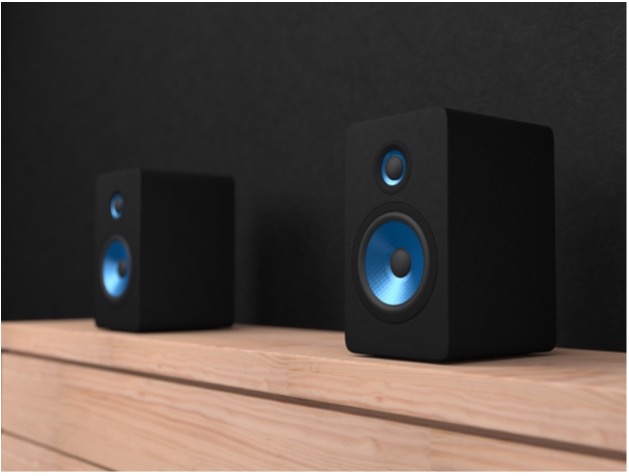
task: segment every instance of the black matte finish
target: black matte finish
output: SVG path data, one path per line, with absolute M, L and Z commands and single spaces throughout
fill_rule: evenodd
M 345 260 L 346 342 L 350 351 L 388 357 L 430 361 L 444 361 L 503 356 L 551 350 L 556 338 L 554 186 L 553 133 L 548 127 L 439 108 L 354 124 L 349 128 L 347 138 Z M 436 263 L 436 281 L 430 297 L 423 308 L 408 319 L 395 320 L 404 310 L 389 306 L 390 321 L 381 318 L 382 310 L 375 310 L 361 299 L 361 285 L 353 257 L 364 232 L 364 220 L 384 205 L 404 211 L 411 206 L 424 217 L 437 244 L 429 250 L 431 266 Z M 414 173 L 405 188 L 392 197 L 374 186 L 370 158 L 388 141 L 403 142 L 412 157 Z
M 234 177 L 237 181 L 236 322 L 333 329 L 343 329 L 343 206 L 345 132 L 349 124 L 438 105 L 552 125 L 555 133 L 556 174 L 558 346 L 625 351 L 626 327 L 626 8 L 625 3 L 375 3 L 371 4 L 73 3 L 2 3 L 2 155 L 3 199 L 2 319 L 86 317 L 94 314 L 92 294 L 94 217 L 93 188 L 98 173 L 132 167 L 167 168 Z
M 97 325 L 105 328 L 135 332 L 204 329 L 232 325 L 234 317 L 234 182 L 232 178 L 149 170 L 134 169 L 104 174 L 98 177 L 96 187 L 95 230 L 96 282 L 95 313 Z M 110 237 L 120 236 L 128 243 L 131 254 L 131 274 L 129 287 L 121 298 L 114 301 L 106 296 L 101 285 L 100 276 L 102 253 Z M 117 192 L 123 194 L 126 212 L 116 221 L 109 212 L 111 197 Z

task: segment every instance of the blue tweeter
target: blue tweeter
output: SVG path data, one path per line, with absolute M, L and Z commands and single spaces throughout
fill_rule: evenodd
M 124 294 L 128 287 L 130 279 L 131 267 L 130 251 L 126 243 L 119 238 L 115 238 L 108 246 L 105 252 L 102 263 L 101 272 L 101 277 L 104 289 L 108 296 L 113 299 L 118 299 Z
M 110 201 L 110 212 L 112 217 L 117 220 L 121 218 L 123 212 L 124 206 L 124 201 L 123 196 L 119 193 L 115 193 L 112 197 Z
M 381 163 L 381 177 L 385 184 L 391 187 L 395 187 L 403 181 L 407 172 L 407 161 L 405 156 L 399 149 L 392 149 L 385 154 Z
M 404 222 L 397 220 L 392 220 L 382 224 L 372 234 L 367 245 L 364 257 L 364 267 L 367 282 L 370 290 L 377 299 L 386 305 L 397 306 L 405 304 L 418 292 L 424 275 L 425 259 L 423 245 L 414 229 Z

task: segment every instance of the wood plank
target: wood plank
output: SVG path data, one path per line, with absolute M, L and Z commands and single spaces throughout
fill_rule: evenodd
M 444 431 L 436 430 L 431 433 L 431 470 L 437 471 L 626 471 L 626 461 L 595 457 L 582 454 L 522 444 L 496 439 Z
M 341 332 L 238 325 L 233 328 L 212 331 L 144 334 L 117 333 L 96 328 L 91 319 L 2 323 L 2 345 L 3 349 L 110 367 L 287 396 L 428 420 L 434 422 L 497 431 L 614 451 L 624 454 L 626 449 L 626 354 L 569 349 L 557 349 L 550 353 L 515 358 L 441 365 L 380 359 L 352 354 L 346 350 Z
M 2 433 L 2 471 L 102 471 L 99 467 L 75 458 L 24 440 L 13 435 Z
M 126 470 L 344 470 L 515 469 L 561 469 L 622 470 L 625 462 L 469 435 L 367 416 L 213 389 L 8 353 L 3 357 L 2 406 L 4 427 L 11 432 L 113 469 Z

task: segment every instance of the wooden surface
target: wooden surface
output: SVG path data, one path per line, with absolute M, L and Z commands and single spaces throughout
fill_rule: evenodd
M 176 470 L 329 470 L 482 469 L 507 465 L 513 469 L 617 469 L 619 464 L 604 458 L 532 447 L 518 442 L 501 441 L 378 418 L 373 418 L 316 407 L 205 388 L 54 361 L 8 354 L 2 372 L 11 385 L 3 389 L 3 408 L 12 409 L 4 413 L 4 426 L 30 439 L 113 469 L 138 470 L 159 470 L 165 468 Z
M 504 469 L 625 470 L 625 406 L 626 372 L 625 354 L 561 349 L 544 355 L 447 365 L 426 364 L 370 358 L 347 353 L 341 332 L 245 326 L 213 331 L 130 335 L 97 329 L 91 320 L 13 322 L 2 324 L 3 371 L 2 388 L 3 430 L 95 465 L 113 469 L 295 469 L 417 469 Z
M 10 434 L 2 433 L 2 471 L 99 471 L 104 469 L 59 452 L 25 440 Z

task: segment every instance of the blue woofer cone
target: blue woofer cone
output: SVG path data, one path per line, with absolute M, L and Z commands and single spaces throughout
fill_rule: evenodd
M 131 271 L 131 256 L 129 248 L 126 242 L 121 237 L 115 237 L 110 240 L 103 254 L 101 266 L 101 282 L 104 290 L 108 297 L 114 300 L 120 299 L 124 294 L 129 286 Z
M 406 203 L 398 202 L 391 202 L 374 209 L 364 220 L 357 232 L 352 253 L 352 267 L 359 298 L 372 315 L 384 322 L 393 323 L 406 322 L 419 314 L 430 299 L 437 275 L 437 252 L 436 243 L 429 224 L 422 215 Z
M 375 228 L 367 243 L 364 258 L 364 271 L 369 290 L 379 301 L 388 306 L 399 306 L 408 302 L 418 292 L 424 276 L 425 259 L 424 250 L 421 240 L 414 228 L 405 221 L 391 217 L 390 221 L 386 221 Z

